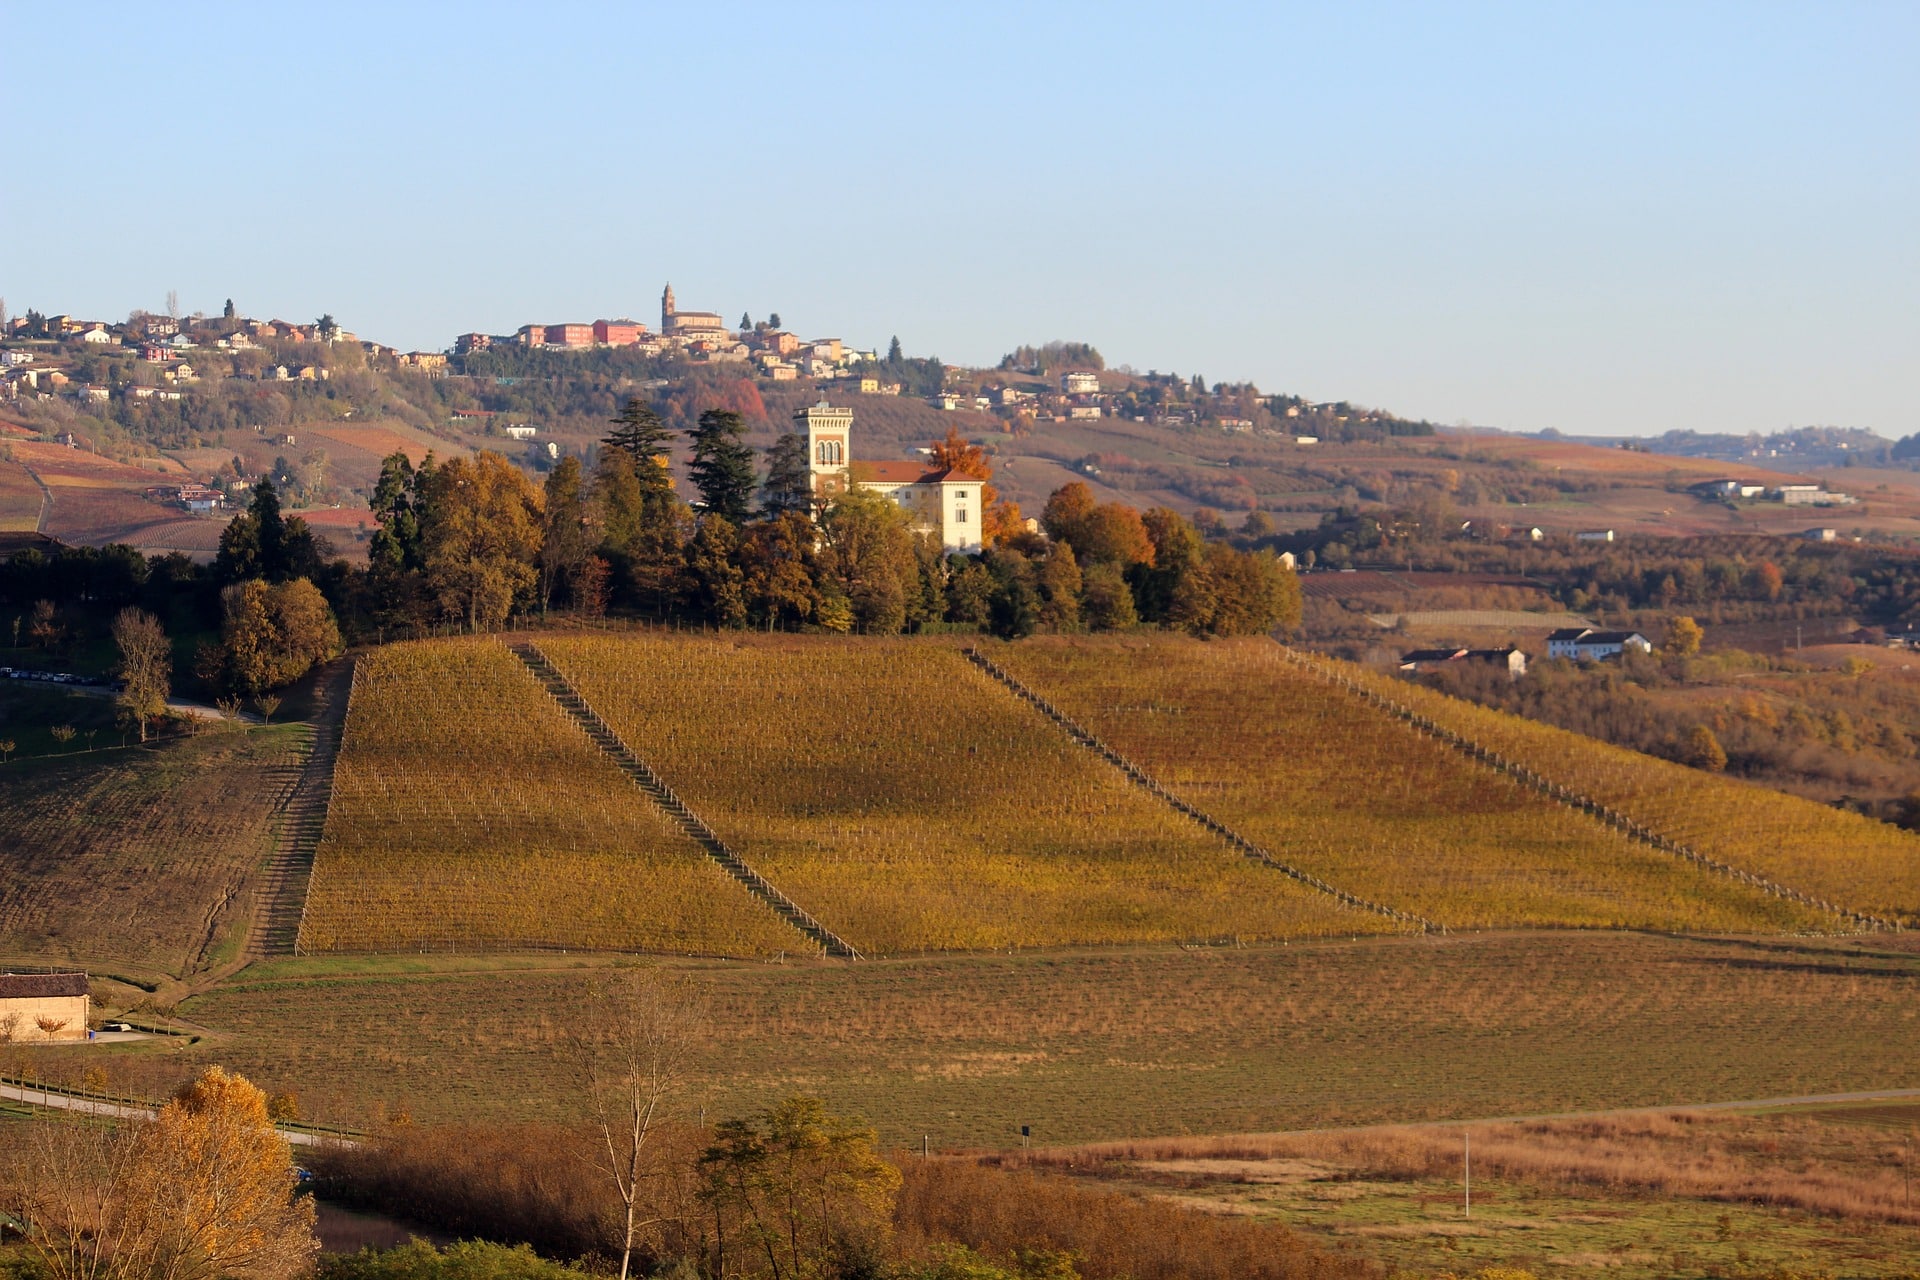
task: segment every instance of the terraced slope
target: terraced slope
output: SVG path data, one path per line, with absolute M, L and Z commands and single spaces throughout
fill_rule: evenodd
M 317 853 L 300 938 L 301 951 L 480 950 L 535 946 L 766 956 L 807 951 L 809 944 L 715 865 L 569 720 L 516 657 L 493 640 L 455 640 L 389 645 L 359 660 L 325 830 Z
M 1238 937 L 1265 938 L 1374 932 L 1400 927 L 1379 916 L 1354 911 L 1247 858 L 1135 785 L 943 645 L 796 637 L 689 638 L 662 636 L 543 638 L 538 646 L 621 738 L 751 864 L 864 954 Z
M 1455 698 L 1347 663 L 1310 657 L 1316 665 L 1367 686 L 1547 778 L 1621 812 L 1660 834 L 1709 856 L 1855 910 L 1920 926 L 1920 838 L 1894 826 L 1735 779 L 1719 777 Z
M 1467 757 L 1286 661 L 1281 649 L 1264 639 L 1206 643 L 1170 636 L 1116 639 L 1041 638 L 989 649 L 990 657 L 1181 796 L 1281 857 L 1347 890 L 1455 928 L 1561 926 L 1763 931 L 1835 927 L 1835 918 L 1776 898 L 1639 844 Z

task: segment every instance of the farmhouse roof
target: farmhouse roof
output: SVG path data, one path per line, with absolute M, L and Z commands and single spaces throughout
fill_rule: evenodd
M 1465 655 L 1468 651 L 1463 648 L 1438 648 L 1413 650 L 1402 655 L 1402 662 L 1425 662 L 1450 661 Z
M 890 460 L 874 461 L 862 460 L 856 462 L 853 468 L 856 478 L 863 481 L 909 484 L 958 483 L 981 483 L 977 477 L 969 476 L 950 468 L 930 470 L 924 463 L 904 460 Z
M 51 998 L 89 995 L 88 977 L 83 973 L 62 973 L 58 974 L 0 974 L 0 998 Z
M 1598 630 L 1590 628 L 1564 628 L 1552 632 L 1548 638 L 1550 642 L 1575 642 L 1595 645 L 1622 644 L 1635 639 L 1646 639 L 1640 632 L 1628 630 Z

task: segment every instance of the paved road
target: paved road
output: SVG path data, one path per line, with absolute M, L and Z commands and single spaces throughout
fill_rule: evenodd
M 95 1115 L 123 1118 L 153 1119 L 155 1113 L 152 1109 L 128 1106 L 110 1102 L 41 1091 L 12 1085 L 0 1084 L 0 1099 L 9 1099 L 34 1105 Z M 330 1140 L 317 1135 L 282 1128 L 277 1131 L 293 1146 L 312 1146 Z

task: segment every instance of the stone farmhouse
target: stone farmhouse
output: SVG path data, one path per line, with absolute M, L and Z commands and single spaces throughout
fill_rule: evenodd
M 35 974 L 0 973 L 0 1043 L 83 1041 L 87 1039 L 90 997 L 88 977 L 83 973 Z
M 973 553 L 982 549 L 983 481 L 950 469 L 931 468 L 915 461 L 855 461 L 850 447 L 853 410 L 832 407 L 825 399 L 794 416 L 804 424 L 813 494 L 817 501 L 825 501 L 853 486 L 887 496 L 910 514 L 916 531 L 934 534 L 948 552 Z

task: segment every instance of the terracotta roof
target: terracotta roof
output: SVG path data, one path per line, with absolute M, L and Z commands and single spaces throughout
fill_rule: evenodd
M 89 994 L 89 982 L 85 973 L 64 973 L 60 974 L 0 974 L 0 998 L 43 998 L 81 996 Z
M 951 469 L 930 469 L 923 463 L 900 460 L 874 461 L 861 460 L 852 464 L 856 480 L 895 483 L 981 483 L 977 477 L 968 476 Z

